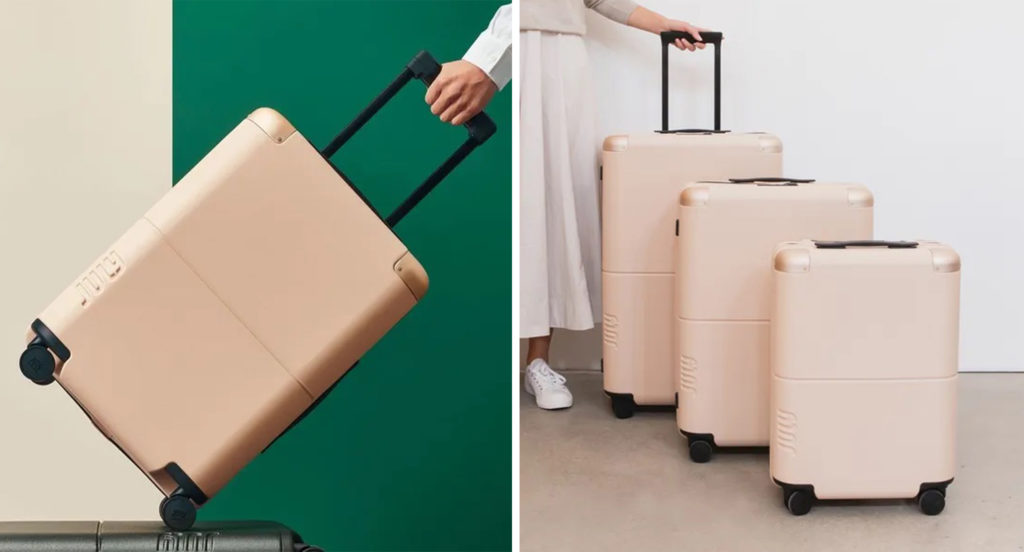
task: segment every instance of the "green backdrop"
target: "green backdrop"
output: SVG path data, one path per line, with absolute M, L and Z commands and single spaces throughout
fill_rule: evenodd
M 268 519 L 285 523 L 328 550 L 503 550 L 511 548 L 511 184 L 510 89 L 498 94 L 487 110 L 498 124 L 498 133 L 475 153 L 395 229 L 428 271 L 432 283 L 426 298 L 375 347 L 316 410 L 243 471 L 199 512 L 201 520 Z M 441 61 L 460 58 L 501 3 L 493 1 L 175 1 L 173 19 L 173 165 L 175 182 L 256 106 L 274 106 L 313 143 L 322 147 L 393 78 L 416 52 L 425 48 Z M 333 159 L 382 212 L 388 212 L 466 136 L 464 130 L 439 123 L 423 103 L 424 85 L 413 81 Z

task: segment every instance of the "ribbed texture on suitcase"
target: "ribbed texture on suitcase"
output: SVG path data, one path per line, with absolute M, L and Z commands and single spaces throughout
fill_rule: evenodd
M 797 418 L 794 413 L 781 409 L 777 409 L 776 414 L 776 441 L 775 445 L 781 449 L 795 455 L 796 451 Z
M 680 355 L 679 364 L 679 383 L 681 389 L 696 392 L 697 376 L 697 361 L 694 359 L 685 355 Z
M 603 341 L 605 345 L 613 348 L 617 347 L 618 339 L 618 318 L 612 314 L 604 313 L 602 320 L 603 320 L 602 331 Z

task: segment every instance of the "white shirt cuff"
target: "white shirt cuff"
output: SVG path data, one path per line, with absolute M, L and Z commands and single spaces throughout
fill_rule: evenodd
M 499 90 L 503 89 L 511 79 L 512 65 L 511 61 L 512 49 L 511 43 L 496 37 L 485 29 L 476 40 L 463 57 L 463 60 L 470 62 L 486 73 L 496 85 Z

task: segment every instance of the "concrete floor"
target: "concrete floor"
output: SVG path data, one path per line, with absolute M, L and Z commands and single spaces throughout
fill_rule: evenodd
M 530 396 L 521 392 L 521 550 L 525 552 L 597 551 L 833 551 L 1011 551 L 1024 550 L 1024 374 L 962 374 L 960 379 L 958 474 L 948 490 L 946 510 L 934 518 L 922 514 L 911 501 L 879 501 L 816 505 L 806 517 L 791 516 L 782 505 L 781 491 L 769 479 L 767 453 L 717 454 L 710 464 L 690 463 L 672 413 L 639 413 L 630 420 L 615 420 L 601 389 L 600 373 L 575 373 L 567 375 L 576 403 L 569 410 L 549 412 L 538 409 Z

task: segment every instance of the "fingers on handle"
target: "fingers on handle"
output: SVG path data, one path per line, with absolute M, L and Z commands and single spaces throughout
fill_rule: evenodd
M 440 114 L 440 120 L 447 123 L 452 122 L 455 117 L 465 109 L 464 105 L 460 102 L 452 102 L 451 105 Z
M 458 126 L 464 124 L 471 116 L 471 112 L 468 110 L 464 110 L 456 115 L 451 121 L 452 126 Z
M 479 99 L 476 99 L 470 103 L 457 115 L 452 119 L 451 123 L 456 126 L 464 124 L 483 110 L 486 102 Z
M 441 93 L 443 87 L 439 79 L 435 79 L 428 87 L 425 95 L 425 99 L 426 103 L 433 105 L 438 98 Z
M 440 115 L 446 111 L 455 103 L 457 99 L 456 95 L 447 90 L 441 92 L 440 96 L 431 104 L 431 112 L 435 115 Z

